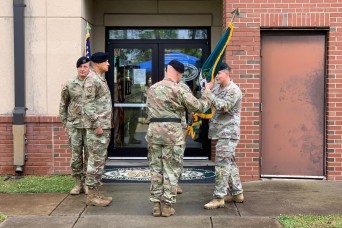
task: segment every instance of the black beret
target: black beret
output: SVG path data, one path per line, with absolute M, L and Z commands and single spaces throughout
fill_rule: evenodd
M 98 52 L 94 53 L 91 57 L 91 61 L 95 63 L 100 63 L 104 62 L 108 60 L 108 54 L 106 53 L 101 52 Z
M 83 56 L 84 57 L 80 57 L 77 61 L 76 66 L 77 68 L 81 66 L 81 65 L 86 63 L 90 61 L 87 57 Z
M 176 71 L 180 73 L 184 73 L 184 64 L 183 64 L 180 62 L 176 60 L 172 60 L 167 64 L 173 67 Z
M 222 62 L 219 68 L 219 70 L 226 70 L 230 71 L 231 69 L 228 64 L 227 64 L 223 62 Z

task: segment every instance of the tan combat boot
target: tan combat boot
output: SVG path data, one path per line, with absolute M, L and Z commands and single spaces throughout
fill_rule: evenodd
M 160 202 L 154 202 L 152 213 L 153 216 L 156 217 L 160 217 L 161 215 L 161 206 Z
M 76 178 L 75 176 L 76 182 L 73 188 L 71 189 L 70 194 L 73 195 L 79 195 L 82 191 L 83 193 L 83 185 L 82 185 L 80 176 L 76 176 Z
M 111 201 L 103 199 L 100 196 L 97 188 L 89 188 L 88 191 L 87 199 L 86 200 L 86 204 L 89 206 L 98 206 L 102 207 L 107 206 L 111 203 Z
M 172 209 L 172 205 L 169 204 L 165 204 L 162 211 L 162 216 L 165 217 L 169 217 L 175 214 L 175 211 L 173 207 Z
M 81 185 L 83 186 L 83 190 L 84 194 L 86 194 L 87 196 L 88 192 L 88 186 L 84 183 Z
M 228 203 L 229 202 L 233 202 L 242 203 L 244 202 L 244 198 L 243 193 L 241 193 L 237 195 L 228 195 L 224 197 L 224 201 Z
M 112 202 L 112 197 L 108 196 L 110 197 L 105 196 L 100 193 L 99 192 L 99 197 L 102 199 Z
M 99 194 L 100 198 L 107 200 L 111 202 L 112 202 L 112 197 L 108 196 L 110 197 L 105 196 L 102 194 L 101 193 L 99 190 Z M 98 187 L 100 187 L 104 184 L 103 183 L 99 181 L 98 183 Z
M 176 189 L 177 187 L 177 194 L 182 194 L 183 190 L 182 192 L 182 189 L 178 183 Z
M 221 208 L 225 207 L 225 203 L 224 199 L 212 199 L 209 203 L 205 204 L 204 207 L 206 209 L 212 209 Z

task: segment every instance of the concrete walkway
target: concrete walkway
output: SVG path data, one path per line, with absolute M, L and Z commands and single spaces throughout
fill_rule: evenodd
M 55 228 L 127 227 L 172 227 L 185 228 L 252 227 L 282 227 L 277 221 L 278 215 L 313 214 L 317 215 L 342 214 L 342 182 L 317 181 L 313 180 L 261 180 L 243 184 L 245 198 L 245 202 L 241 204 L 230 203 L 224 208 L 209 210 L 203 209 L 203 205 L 209 201 L 213 191 L 213 184 L 182 184 L 183 194 L 179 195 L 175 205 L 176 215 L 167 218 L 159 217 L 152 217 L 151 212 L 152 204 L 148 201 L 149 193 L 149 183 L 115 183 L 105 184 L 100 188 L 108 195 L 113 196 L 113 203 L 107 207 L 86 207 L 85 202 L 85 195 L 73 196 L 66 194 L 0 194 L 0 211 L 8 216 L 7 220 L 0 224 L 0 227 Z

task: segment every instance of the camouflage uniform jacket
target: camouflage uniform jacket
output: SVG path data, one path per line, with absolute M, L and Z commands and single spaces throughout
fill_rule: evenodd
M 212 139 L 227 138 L 236 139 L 240 139 L 240 116 L 242 99 L 242 95 L 241 91 L 235 83 L 231 82 L 226 88 L 220 89 L 220 85 L 215 86 L 212 90 L 212 94 L 210 97 L 215 110 L 214 116 L 210 119 L 209 132 L 208 138 Z
M 92 71 L 86 78 L 84 82 L 83 99 L 83 109 L 82 111 L 84 124 L 85 128 L 96 128 L 100 125 L 102 129 L 110 129 L 113 127 L 112 120 L 112 105 L 111 96 L 106 80 L 103 76 L 99 75 L 95 72 Z
M 83 128 L 82 116 L 82 93 L 84 80 L 80 80 L 77 75 L 73 80 L 71 80 L 67 81 L 65 85 L 63 87 L 61 93 L 61 98 L 59 112 L 61 121 L 64 125 L 66 127 Z
M 204 112 L 210 108 L 210 101 L 207 95 L 211 94 L 209 90 L 205 91 L 200 99 L 195 98 L 187 85 L 170 81 L 170 80 L 165 79 L 149 87 L 147 94 L 147 105 L 148 121 L 152 118 L 171 118 L 184 119 L 184 114 L 186 110 L 189 112 Z M 146 137 L 145 137 L 148 143 L 164 145 L 184 145 L 184 133 L 181 123 L 167 122 L 150 122 Z

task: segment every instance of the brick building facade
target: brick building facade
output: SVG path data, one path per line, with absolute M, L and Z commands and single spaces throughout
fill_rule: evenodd
M 230 11 L 235 8 L 239 8 L 241 12 L 240 17 L 236 18 L 234 23 L 235 27 L 234 34 L 228 46 L 225 58 L 232 66 L 232 77 L 240 86 L 244 92 L 241 129 L 241 140 L 236 152 L 237 162 L 240 169 L 240 174 L 243 181 L 255 180 L 260 178 L 260 158 L 262 154 L 260 147 L 261 137 L 261 119 L 260 114 L 261 92 L 261 34 L 263 30 L 326 30 L 326 64 L 325 107 L 324 152 L 324 175 L 328 181 L 342 181 L 342 54 L 342 0 L 304 0 L 294 3 L 288 0 L 258 1 L 245 0 L 235 1 L 223 1 L 221 9 L 223 13 L 222 24 L 228 23 L 231 19 Z M 27 160 L 25 161 L 24 174 L 30 175 L 59 174 L 66 174 L 70 173 L 69 163 L 70 157 L 67 141 L 67 135 L 60 122 L 58 115 L 48 115 L 37 113 L 35 114 L 27 114 L 25 119 L 27 144 L 26 149 Z M 13 157 L 12 115 L 5 112 L 0 115 L 0 174 L 14 174 Z M 214 142 L 212 148 L 212 160 L 215 156 Z M 187 4 L 196 4 L 196 1 L 192 2 Z

